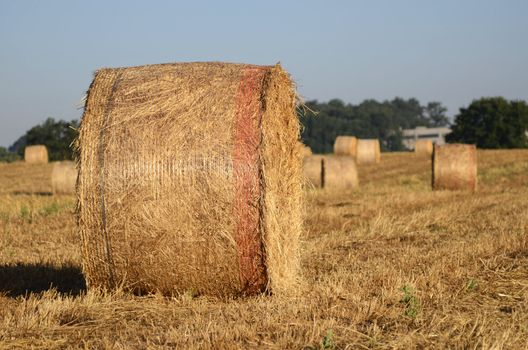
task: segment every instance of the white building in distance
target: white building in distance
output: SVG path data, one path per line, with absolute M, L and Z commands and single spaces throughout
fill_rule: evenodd
M 430 128 L 421 126 L 414 129 L 402 129 L 403 141 L 403 145 L 410 150 L 414 150 L 415 146 L 416 140 L 429 140 L 436 144 L 440 145 L 445 144 L 445 136 L 451 132 L 451 129 L 447 127 L 438 127 Z

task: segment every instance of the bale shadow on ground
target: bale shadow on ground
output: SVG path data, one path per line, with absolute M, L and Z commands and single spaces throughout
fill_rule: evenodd
M 16 196 L 24 196 L 28 195 L 39 196 L 44 196 L 46 197 L 53 196 L 53 193 L 48 191 L 34 191 L 36 192 L 28 191 L 13 191 L 12 194 Z
M 30 264 L 19 263 L 11 265 L 0 265 L 0 294 L 4 294 L 11 297 L 16 297 L 34 293 L 40 293 L 52 289 L 56 289 L 59 293 L 76 296 L 86 291 L 86 284 L 80 268 L 77 266 L 71 265 L 55 266 L 48 264 Z

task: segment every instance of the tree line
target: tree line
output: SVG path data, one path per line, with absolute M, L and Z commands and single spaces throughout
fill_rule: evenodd
M 303 142 L 309 146 L 317 153 L 327 153 L 332 151 L 335 138 L 340 135 L 349 135 L 361 138 L 375 138 L 380 139 L 382 149 L 386 151 L 400 151 L 405 149 L 402 143 L 402 129 L 414 128 L 418 126 L 435 127 L 446 126 L 450 123 L 446 113 L 447 109 L 439 102 L 430 102 L 423 106 L 416 98 L 407 99 L 396 98 L 391 101 L 380 102 L 375 100 L 366 100 L 358 105 L 346 104 L 337 98 L 324 103 L 316 101 L 308 101 L 299 111 L 301 123 L 303 124 L 302 137 Z
M 461 108 L 459 113 L 455 118 L 452 128 L 452 133 L 448 134 L 446 138 L 447 142 L 460 142 L 472 144 L 476 144 L 478 148 L 488 149 L 513 148 L 528 148 L 528 106 L 526 101 L 518 100 L 509 101 L 501 97 L 493 98 L 482 98 L 471 103 L 469 107 L 465 108 Z
M 390 101 L 366 100 L 357 105 L 347 104 L 337 98 L 327 102 L 309 101 L 298 109 L 299 118 L 302 125 L 301 139 L 317 153 L 327 153 L 332 152 L 335 138 L 340 135 L 351 135 L 360 138 L 378 138 L 381 142 L 382 149 L 386 151 L 405 151 L 402 141 L 402 130 L 422 126 L 430 127 L 451 126 L 452 132 L 446 136 L 447 142 L 476 144 L 480 148 L 528 148 L 528 104 L 521 100 L 509 101 L 501 97 L 475 99 L 467 108 L 461 108 L 451 124 L 446 114 L 447 109 L 439 102 L 430 102 L 422 106 L 417 99 L 412 98 L 408 99 L 396 98 Z M 42 144 L 47 146 L 50 160 L 65 160 L 74 158 L 71 146 L 76 136 L 79 124 L 77 120 L 66 121 L 49 118 L 42 123 L 30 129 L 8 148 L 0 147 L 0 161 L 15 161 L 23 158 L 24 149 L 26 145 Z

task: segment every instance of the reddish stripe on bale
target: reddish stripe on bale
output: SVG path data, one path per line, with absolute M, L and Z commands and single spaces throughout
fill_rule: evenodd
M 237 245 L 240 275 L 242 290 L 244 294 L 254 294 L 264 291 L 267 283 L 267 279 L 260 225 L 260 198 L 261 194 L 260 181 L 259 147 L 261 140 L 260 124 L 262 116 L 261 91 L 265 70 L 261 68 L 249 67 L 243 71 L 236 98 L 236 109 L 234 118 L 233 133 L 234 144 L 232 154 L 234 182 L 234 201 L 235 239 Z

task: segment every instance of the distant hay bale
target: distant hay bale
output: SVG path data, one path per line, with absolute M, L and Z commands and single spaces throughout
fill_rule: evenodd
M 188 292 L 218 296 L 241 296 L 261 293 L 288 294 L 297 288 L 300 265 L 298 245 L 301 228 L 302 172 L 295 90 L 288 74 L 281 67 L 218 63 L 185 63 L 98 70 L 90 87 L 76 145 L 79 149 L 78 213 L 83 255 L 83 268 L 89 288 L 115 288 L 119 286 L 137 292 L 184 293 Z
M 436 190 L 466 190 L 475 191 L 477 187 L 477 151 L 475 145 L 459 144 L 448 144 L 444 145 L 435 145 L 434 149 L 433 164 L 433 188 Z
M 42 145 L 34 145 L 30 146 L 26 146 L 25 148 L 24 155 L 24 159 L 26 163 L 31 164 L 44 164 L 48 163 L 48 152 L 46 146 Z
M 321 188 L 323 187 L 323 162 L 324 156 L 320 155 L 313 155 L 304 157 L 303 162 L 303 174 L 308 186 L 310 187 Z
M 299 142 L 299 146 L 301 150 L 301 155 L 304 157 L 311 156 L 313 153 L 310 147 L 306 145 L 302 144 L 304 143 Z
M 433 142 L 429 140 L 416 140 L 415 147 L 415 151 L 414 149 L 415 154 L 422 156 L 431 156 L 433 153 Z
M 305 178 L 310 186 L 317 188 L 332 189 L 348 189 L 357 188 L 359 183 L 356 164 L 354 158 L 347 156 L 340 156 L 340 157 L 328 155 L 329 156 L 314 155 L 313 156 L 305 157 L 303 163 L 303 171 Z
M 372 164 L 379 163 L 381 155 L 380 152 L 380 144 L 378 139 L 359 139 L 357 142 L 357 153 L 356 158 L 357 164 Z
M 339 136 L 335 139 L 334 146 L 334 155 L 340 155 L 356 157 L 357 151 L 357 138 L 352 136 Z
M 54 162 L 53 164 L 51 177 L 52 187 L 52 194 L 75 194 L 75 189 L 77 177 L 77 171 L 75 163 L 71 161 L 62 161 L 60 162 Z
M 323 162 L 323 187 L 326 189 L 331 189 L 335 190 L 340 189 L 350 189 L 357 188 L 359 183 L 356 162 L 354 158 L 350 156 L 325 156 Z

